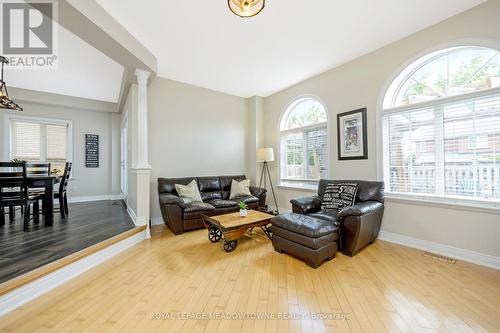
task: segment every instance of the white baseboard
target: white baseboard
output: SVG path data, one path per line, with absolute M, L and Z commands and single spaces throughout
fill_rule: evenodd
M 90 255 L 27 284 L 1 296 L 0 297 L 0 317 L 57 287 L 74 278 L 88 270 L 100 264 L 132 246 L 143 240 L 147 237 L 145 230 L 130 237 Z
M 380 231 L 378 239 L 406 246 L 442 255 L 484 266 L 498 270 L 500 270 L 500 257 L 480 253 L 447 245 L 433 242 L 410 237 L 386 231 Z
M 100 195 L 96 196 L 88 196 L 72 197 L 68 197 L 68 202 L 71 203 L 89 202 L 94 201 L 116 200 L 121 200 L 123 196 L 119 195 Z

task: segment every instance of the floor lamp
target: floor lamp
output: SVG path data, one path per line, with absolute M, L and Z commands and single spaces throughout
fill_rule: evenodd
M 261 148 L 257 150 L 257 162 L 263 162 L 263 165 L 259 185 L 259 187 L 267 189 L 267 180 L 270 184 L 276 211 L 276 214 L 279 214 L 279 211 L 272 181 L 268 164 L 268 162 L 274 162 L 274 155 L 273 148 Z

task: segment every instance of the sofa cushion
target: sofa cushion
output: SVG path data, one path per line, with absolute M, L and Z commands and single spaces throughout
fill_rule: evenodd
M 338 233 L 339 229 L 338 226 L 328 221 L 304 215 L 293 213 L 288 213 L 286 214 L 280 215 L 271 219 L 272 225 L 287 230 L 291 232 L 310 237 L 315 238 L 321 237 L 327 235 L 331 233 Z
M 328 210 L 322 210 L 315 212 L 306 214 L 306 215 L 311 217 L 316 218 L 327 221 L 334 224 L 337 224 L 337 217 L 338 213 L 336 211 Z
M 246 196 L 235 198 L 230 200 L 234 201 L 237 205 L 240 201 L 245 203 L 246 204 L 256 203 L 259 202 L 259 198 L 256 197 L 251 195 Z
M 220 178 L 218 177 L 200 177 L 196 180 L 198 180 L 198 184 L 200 192 L 205 192 L 220 191 L 221 189 L 220 182 Z
M 211 191 L 209 192 L 201 192 L 201 198 L 203 202 L 207 202 L 214 199 L 222 199 L 222 195 L 221 191 Z
M 212 200 L 206 202 L 208 203 L 216 208 L 230 208 L 237 207 L 238 205 L 238 203 L 234 201 L 230 200 L 216 199 Z
M 214 206 L 210 204 L 202 202 L 191 202 L 186 204 L 186 206 L 184 210 L 185 213 L 202 212 L 210 212 L 215 210 Z
M 383 203 L 384 201 L 384 182 L 371 181 L 351 180 L 334 180 L 320 179 L 318 187 L 318 194 L 321 200 L 323 199 L 323 194 L 327 185 L 331 183 L 354 183 L 358 184 L 357 201 L 377 201 Z

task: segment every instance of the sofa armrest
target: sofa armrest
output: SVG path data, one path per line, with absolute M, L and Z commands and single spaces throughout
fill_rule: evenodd
M 346 218 L 350 216 L 360 216 L 368 214 L 380 209 L 383 209 L 383 204 L 379 202 L 375 201 L 365 201 L 343 209 L 339 212 L 336 219 L 340 222 Z
M 267 192 L 267 190 L 266 189 L 254 186 L 250 186 L 249 188 L 252 195 L 259 198 L 266 194 Z
M 321 201 L 317 195 L 314 195 L 316 196 L 297 198 L 298 199 L 293 199 L 290 201 L 292 204 L 292 211 L 296 213 L 303 214 L 311 213 L 320 210 L 322 202 Z
M 180 206 L 181 208 L 185 208 L 186 205 L 184 201 L 179 197 L 174 195 L 168 194 L 160 194 L 159 199 L 161 204 L 170 205 L 174 204 Z

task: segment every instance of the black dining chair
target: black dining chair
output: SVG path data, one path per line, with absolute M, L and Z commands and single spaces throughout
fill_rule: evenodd
M 28 187 L 26 184 L 26 162 L 0 162 L 0 208 L 1 212 L 0 217 L 0 226 L 5 226 L 5 217 L 4 210 L 7 206 L 10 209 L 15 209 L 15 207 L 20 206 L 24 208 L 24 215 L 23 230 L 26 231 L 30 220 L 30 205 L 33 204 L 33 213 L 35 223 L 39 223 L 39 201 L 42 196 L 36 195 L 30 195 Z
M 68 203 L 67 198 L 67 186 L 70 178 L 72 166 L 72 162 L 66 162 L 64 172 L 61 180 L 59 186 L 58 192 L 54 192 L 54 198 L 58 199 L 59 201 L 59 208 L 61 215 L 62 219 L 63 218 L 67 215 L 69 215 Z

